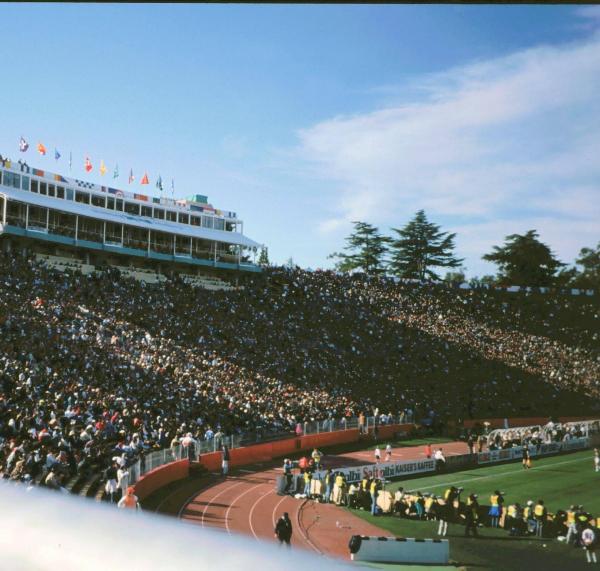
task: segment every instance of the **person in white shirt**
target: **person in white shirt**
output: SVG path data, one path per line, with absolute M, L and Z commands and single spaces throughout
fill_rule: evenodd
M 121 489 L 123 498 L 126 495 L 127 489 L 129 486 L 129 474 L 128 470 L 124 467 L 120 467 L 117 471 L 117 486 Z
M 443 452 L 441 448 L 437 449 L 434 454 L 434 459 L 436 463 L 436 471 L 442 471 L 445 466 L 445 458 L 443 454 Z
M 391 444 L 388 443 L 386 447 L 386 462 L 391 462 L 392 450 Z
M 376 446 L 374 454 L 376 463 L 378 464 L 380 461 L 381 455 L 381 451 L 378 446 L 377 448 Z
M 597 447 L 594 450 L 594 462 L 595 472 L 599 472 L 600 470 L 600 451 Z

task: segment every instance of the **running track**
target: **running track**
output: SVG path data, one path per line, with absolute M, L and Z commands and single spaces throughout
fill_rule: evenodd
M 368 523 L 344 509 L 334 505 L 296 499 L 290 496 L 277 496 L 275 489 L 275 477 L 283 473 L 280 467 L 261 471 L 238 470 L 225 479 L 221 478 L 212 485 L 196 493 L 186 501 L 179 511 L 179 518 L 202 527 L 217 528 L 228 534 L 244 534 L 252 536 L 259 542 L 274 542 L 273 532 L 276 520 L 287 510 L 294 528 L 292 540 L 293 545 L 319 554 L 349 559 L 348 542 L 351 535 L 389 535 L 386 531 Z M 374 462 L 374 452 L 370 450 L 334 456 L 323 456 L 324 466 L 335 466 L 368 464 Z M 406 448 L 394 448 L 392 460 L 409 460 L 422 459 L 425 455 L 423 446 Z M 442 447 L 446 457 L 468 452 L 466 444 L 459 442 L 436 445 Z

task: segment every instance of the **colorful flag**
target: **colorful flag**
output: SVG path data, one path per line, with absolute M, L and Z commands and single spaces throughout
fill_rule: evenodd
M 29 146 L 29 145 L 26 140 L 22 137 L 20 139 L 19 145 L 19 149 L 21 152 L 25 152 L 28 150 Z
M 119 173 L 118 164 L 117 164 L 114 170 L 113 177 L 115 179 L 119 177 Z
M 46 150 L 45 146 L 41 143 L 38 143 L 37 149 L 38 151 L 41 155 L 45 155 L 46 154 Z
M 159 175 L 158 179 L 156 183 L 156 186 L 162 193 L 163 189 L 163 185 L 161 176 Z
M 93 167 L 89 158 L 90 157 L 86 157 L 85 162 L 85 169 L 87 172 L 91 172 Z
M 134 180 L 134 177 L 132 169 L 130 169 L 130 173 L 128 181 L 130 185 Z
M 69 159 L 69 169 L 71 172 L 72 166 L 72 152 L 70 152 Z
M 55 147 L 55 160 L 58 160 L 61 156 L 61 155 L 57 149 Z
M 100 174 L 103 176 L 105 174 L 107 169 L 106 168 L 104 163 L 102 159 L 99 171 L 100 169 Z
M 145 185 L 149 184 L 149 181 L 147 173 L 144 173 L 144 175 L 140 183 L 140 184 Z

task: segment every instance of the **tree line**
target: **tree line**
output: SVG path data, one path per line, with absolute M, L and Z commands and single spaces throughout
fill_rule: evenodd
M 353 221 L 354 230 L 346 239 L 345 251 L 332 253 L 328 258 L 335 260 L 335 269 L 342 272 L 359 271 L 371 275 L 390 275 L 405 279 L 426 280 L 441 280 L 435 270 L 441 268 L 448 269 L 444 279 L 449 282 L 462 283 L 466 281 L 462 265 L 463 259 L 455 256 L 455 233 L 442 232 L 440 226 L 429 221 L 423 209 L 418 211 L 403 228 L 391 228 L 393 236 L 382 235 L 376 227 L 366 222 Z M 536 230 L 529 230 L 524 235 L 516 234 L 506 236 L 503 246 L 494 246 L 492 251 L 482 256 L 484 260 L 494 263 L 498 268 L 498 274 L 472 278 L 471 285 L 492 285 L 546 287 L 568 287 L 600 290 L 600 241 L 595 248 L 582 248 L 572 267 L 560 261 L 546 244 L 542 243 Z

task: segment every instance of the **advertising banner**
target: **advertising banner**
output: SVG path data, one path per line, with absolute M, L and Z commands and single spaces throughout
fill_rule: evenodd
M 558 442 L 554 442 L 540 445 L 539 449 L 535 446 L 529 446 L 529 452 L 532 457 L 556 454 L 562 451 L 579 450 L 588 448 L 590 443 L 588 438 L 579 438 Z M 519 446 L 514 448 L 486 451 L 478 454 L 478 464 L 484 464 L 505 461 L 522 458 L 523 447 Z
M 378 478 L 387 480 L 403 476 L 421 473 L 431 472 L 435 472 L 435 460 L 431 459 L 396 462 L 390 462 L 384 463 L 334 469 L 333 472 L 339 472 L 344 474 L 348 483 L 355 483 L 361 481 L 364 477 L 371 478 Z M 325 479 L 325 471 L 322 470 L 314 473 L 314 478 L 321 479 Z

